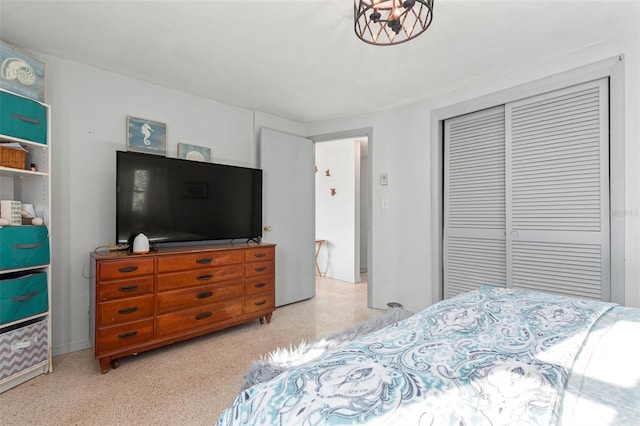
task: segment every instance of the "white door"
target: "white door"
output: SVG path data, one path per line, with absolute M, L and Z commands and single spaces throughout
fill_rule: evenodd
M 446 143 L 445 147 L 444 240 L 444 294 L 446 298 L 478 288 L 484 284 L 506 287 L 505 198 L 505 138 L 504 107 L 500 106 L 447 120 L 445 124 Z
M 505 109 L 506 135 L 507 229 L 507 280 L 512 287 L 548 291 L 581 297 L 610 300 L 610 231 L 608 210 L 609 196 L 608 80 L 602 79 L 507 104 Z
M 610 253 L 609 196 L 608 81 L 602 79 L 510 103 L 445 121 L 444 256 L 445 298 L 486 284 L 545 291 L 608 301 L 610 297 Z
M 313 297 L 315 293 L 315 201 L 314 146 L 311 140 L 262 128 L 260 138 L 260 166 L 263 172 L 263 241 L 276 244 L 276 306 L 281 306 Z

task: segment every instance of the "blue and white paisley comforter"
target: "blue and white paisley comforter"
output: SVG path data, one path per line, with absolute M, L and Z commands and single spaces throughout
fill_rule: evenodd
M 548 425 L 558 423 L 560 397 L 574 360 L 594 322 L 615 304 L 564 297 L 542 293 L 485 286 L 480 289 L 436 304 L 405 320 L 336 348 L 317 359 L 290 370 L 270 381 L 256 385 L 242 392 L 218 420 L 217 425 L 328 425 L 335 424 L 462 425 Z

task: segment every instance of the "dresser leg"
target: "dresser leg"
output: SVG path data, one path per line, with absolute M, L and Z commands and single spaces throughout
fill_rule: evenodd
M 265 315 L 267 323 L 270 323 L 271 322 L 272 312 L 270 312 Z
M 111 360 L 110 358 L 100 358 L 99 360 L 101 372 L 104 374 L 108 372 Z
M 99 360 L 101 372 L 104 374 L 108 372 L 110 368 L 115 369 L 119 368 L 119 360 L 108 357 L 106 358 L 100 358 Z

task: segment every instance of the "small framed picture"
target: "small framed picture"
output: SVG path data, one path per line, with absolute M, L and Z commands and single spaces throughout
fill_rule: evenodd
M 197 146 L 183 143 L 178 143 L 178 158 L 190 160 L 194 161 L 211 162 L 211 149 L 206 147 Z
M 166 124 L 136 117 L 127 116 L 127 150 L 131 151 L 147 153 L 159 155 L 166 155 Z
M 14 93 L 42 102 L 44 101 L 44 80 L 45 66 L 44 62 L 35 59 L 15 48 L 5 43 L 0 41 L 0 62 L 1 66 L 0 75 L 0 87 Z

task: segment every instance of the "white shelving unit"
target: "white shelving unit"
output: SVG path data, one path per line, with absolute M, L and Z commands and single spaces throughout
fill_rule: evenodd
M 47 124 L 47 143 L 43 144 L 0 134 L 0 143 L 20 143 L 28 152 L 26 156 L 26 166 L 36 164 L 36 171 L 18 169 L 0 166 L 0 200 L 17 200 L 34 205 L 38 217 L 43 218 L 48 229 L 51 241 L 51 160 L 51 109 L 49 105 L 39 102 L 46 108 Z M 40 272 L 46 272 L 48 305 L 47 311 L 25 318 L 0 325 L 0 336 L 4 333 L 15 331 L 33 324 L 34 320 L 41 319 L 46 327 L 46 341 L 47 353 L 46 360 L 35 363 L 0 380 L 0 392 L 3 392 L 39 375 L 52 372 L 51 335 L 51 291 L 52 285 L 51 260 L 47 264 L 18 268 L 0 270 L 0 285 L 2 285 L 1 279 L 11 273 L 27 271 Z M 14 348 L 0 347 L 0 351 L 13 350 Z M 19 347 L 21 343 L 19 342 L 11 346 Z M 0 373 L 2 368 L 9 368 L 0 364 Z M 7 375 L 0 374 L 0 377 Z

